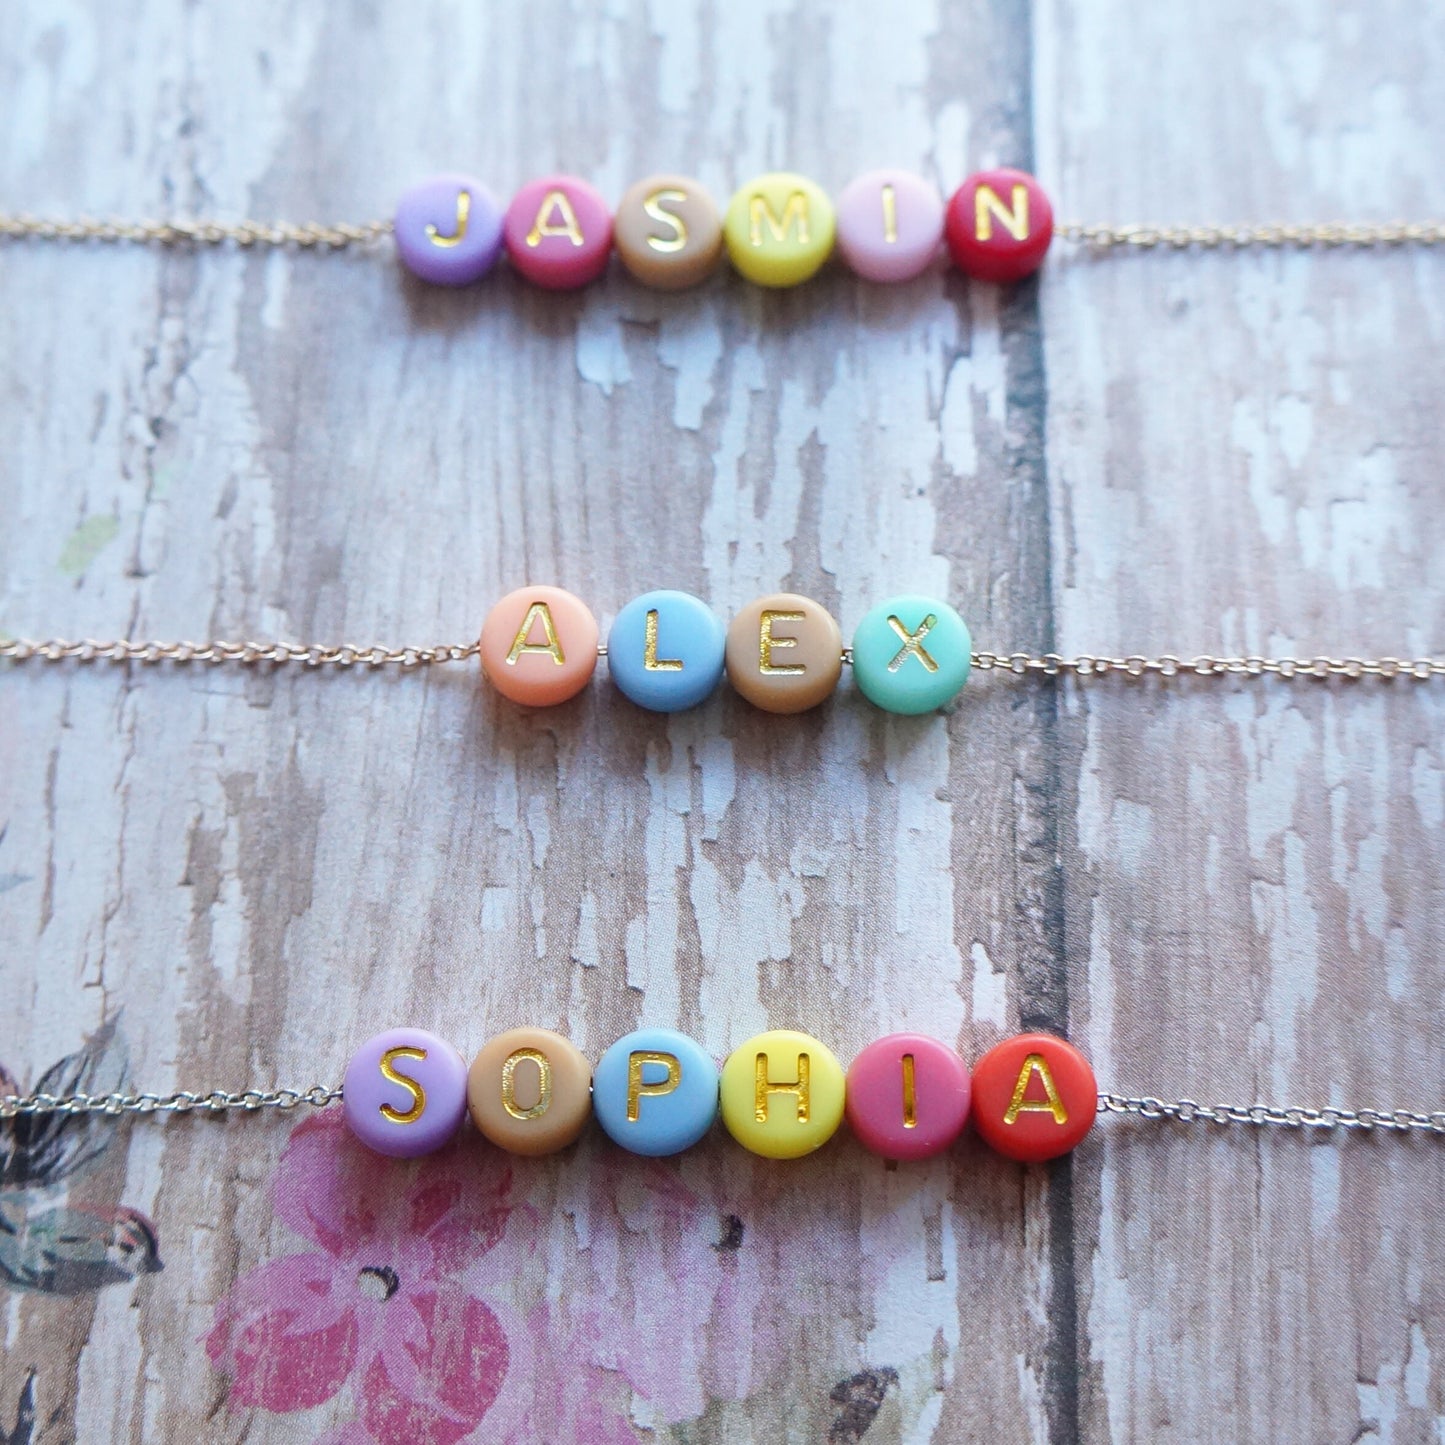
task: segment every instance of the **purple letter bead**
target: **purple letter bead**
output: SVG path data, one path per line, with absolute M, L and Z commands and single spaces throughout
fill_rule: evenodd
M 460 1125 L 467 1101 L 467 1067 L 458 1050 L 429 1031 L 400 1027 L 383 1033 L 363 1044 L 348 1064 L 343 1083 L 343 1105 L 346 1122 L 363 1144 L 386 1156 L 405 1158 L 430 1153 L 450 1142 Z
M 502 241 L 502 212 L 492 195 L 481 184 L 463 175 L 449 174 L 427 179 L 409 189 L 400 199 L 394 220 L 395 240 L 400 258 L 410 271 L 430 283 L 459 287 L 475 281 L 492 268 L 500 253 Z
M 901 283 L 923 273 L 938 254 L 944 230 L 943 202 L 928 181 L 905 172 L 881 170 L 864 174 L 847 186 L 836 202 L 837 247 L 852 270 L 870 281 Z

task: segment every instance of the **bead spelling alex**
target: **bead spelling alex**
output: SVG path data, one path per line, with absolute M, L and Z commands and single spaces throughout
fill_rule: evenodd
M 944 242 L 956 266 L 975 279 L 998 283 L 1021 281 L 1041 266 L 1053 235 L 1053 208 L 1036 179 L 1017 170 L 994 169 L 969 176 L 946 204 L 924 178 L 894 169 L 869 172 L 850 183 L 834 203 L 816 183 L 796 173 L 776 172 L 759 176 L 736 191 L 722 214 L 704 187 L 692 178 L 671 173 L 650 176 L 627 189 L 614 215 L 596 189 L 575 176 L 551 175 L 523 185 L 504 210 L 485 185 L 465 175 L 442 174 L 415 185 L 400 199 L 392 225 L 398 253 L 406 268 L 425 281 L 444 286 L 469 285 L 488 274 L 504 249 L 514 268 L 534 284 L 557 291 L 578 288 L 602 276 L 613 248 L 628 271 L 643 284 L 668 291 L 696 285 L 712 273 L 724 249 L 737 272 L 764 288 L 790 288 L 812 278 L 836 250 L 856 274 L 879 283 L 902 283 L 930 267 Z
M 917 1034 L 893 1034 L 869 1044 L 846 1072 L 824 1043 L 798 1030 L 770 1030 L 732 1051 L 720 1069 L 695 1041 L 672 1029 L 650 1028 L 631 1032 L 608 1048 L 593 1071 L 574 1043 L 550 1030 L 523 1026 L 498 1035 L 483 1046 L 469 1067 L 452 1044 L 427 1031 L 398 1027 L 371 1038 L 350 1059 L 341 1091 L 345 1118 L 358 1139 L 380 1154 L 404 1159 L 432 1152 L 451 1141 L 468 1113 L 478 1132 L 498 1147 L 523 1156 L 551 1154 L 575 1142 L 593 1113 L 610 1139 L 635 1154 L 654 1157 L 676 1154 L 701 1141 L 719 1116 L 734 1140 L 755 1154 L 776 1159 L 800 1158 L 824 1146 L 845 1119 L 868 1150 L 894 1161 L 927 1159 L 951 1147 L 972 1115 L 976 1131 L 995 1150 L 1016 1161 L 1041 1162 L 1072 1151 L 1088 1133 L 1099 1110 L 1097 1083 L 1084 1055 L 1060 1037 L 1032 1032 L 1006 1039 L 985 1053 L 972 1072 L 946 1044 Z

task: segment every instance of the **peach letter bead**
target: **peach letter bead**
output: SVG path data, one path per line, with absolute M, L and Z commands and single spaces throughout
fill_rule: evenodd
M 569 700 L 586 686 L 598 663 L 599 627 L 592 613 L 577 596 L 553 586 L 520 588 L 501 599 L 487 615 L 480 638 L 480 660 L 486 676 L 501 695 L 525 706 L 550 706 Z
M 469 1111 L 476 1128 L 496 1146 L 521 1155 L 540 1155 L 559 1151 L 576 1140 L 591 1113 L 591 1069 L 584 1055 L 565 1037 L 540 1027 L 521 1027 L 506 1032 L 485 1043 L 468 1070 L 467 1094 Z

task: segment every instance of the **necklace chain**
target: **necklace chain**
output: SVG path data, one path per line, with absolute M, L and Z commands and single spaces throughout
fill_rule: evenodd
M 1092 250 L 1136 252 L 1161 248 L 1178 250 L 1352 248 L 1380 248 L 1445 245 L 1445 220 L 1423 221 L 1225 224 L 1110 224 L 1067 222 L 1056 226 L 1056 236 Z M 168 220 L 77 217 L 73 220 L 0 212 L 0 238 L 84 242 L 219 246 L 336 250 L 373 244 L 393 232 L 392 220 L 330 223 L 244 220 L 228 222 L 205 219 Z
M 245 666 L 296 664 L 312 667 L 408 668 L 469 661 L 479 655 L 480 643 L 401 646 L 345 643 L 338 645 L 252 641 L 50 640 L 0 639 L 0 660 L 23 662 L 238 664 Z M 1139 679 L 1146 676 L 1176 677 L 1274 676 L 1287 680 L 1339 677 L 1354 680 L 1370 678 L 1424 681 L 1445 675 L 1445 658 L 1368 657 L 1308 657 L 1132 655 L 1122 656 L 977 652 L 971 654 L 972 666 L 977 670 L 1087 678 L 1118 674 Z M 843 649 L 844 662 L 851 662 L 851 649 Z M 606 645 L 598 647 L 599 656 L 606 656 Z

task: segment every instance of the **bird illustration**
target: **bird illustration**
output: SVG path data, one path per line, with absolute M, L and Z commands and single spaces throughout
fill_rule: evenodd
M 146 1215 L 129 1207 L 59 1206 L 26 1216 L 0 1203 L 0 1281 L 13 1288 L 60 1296 L 75 1296 L 162 1270 L 157 1231 Z

